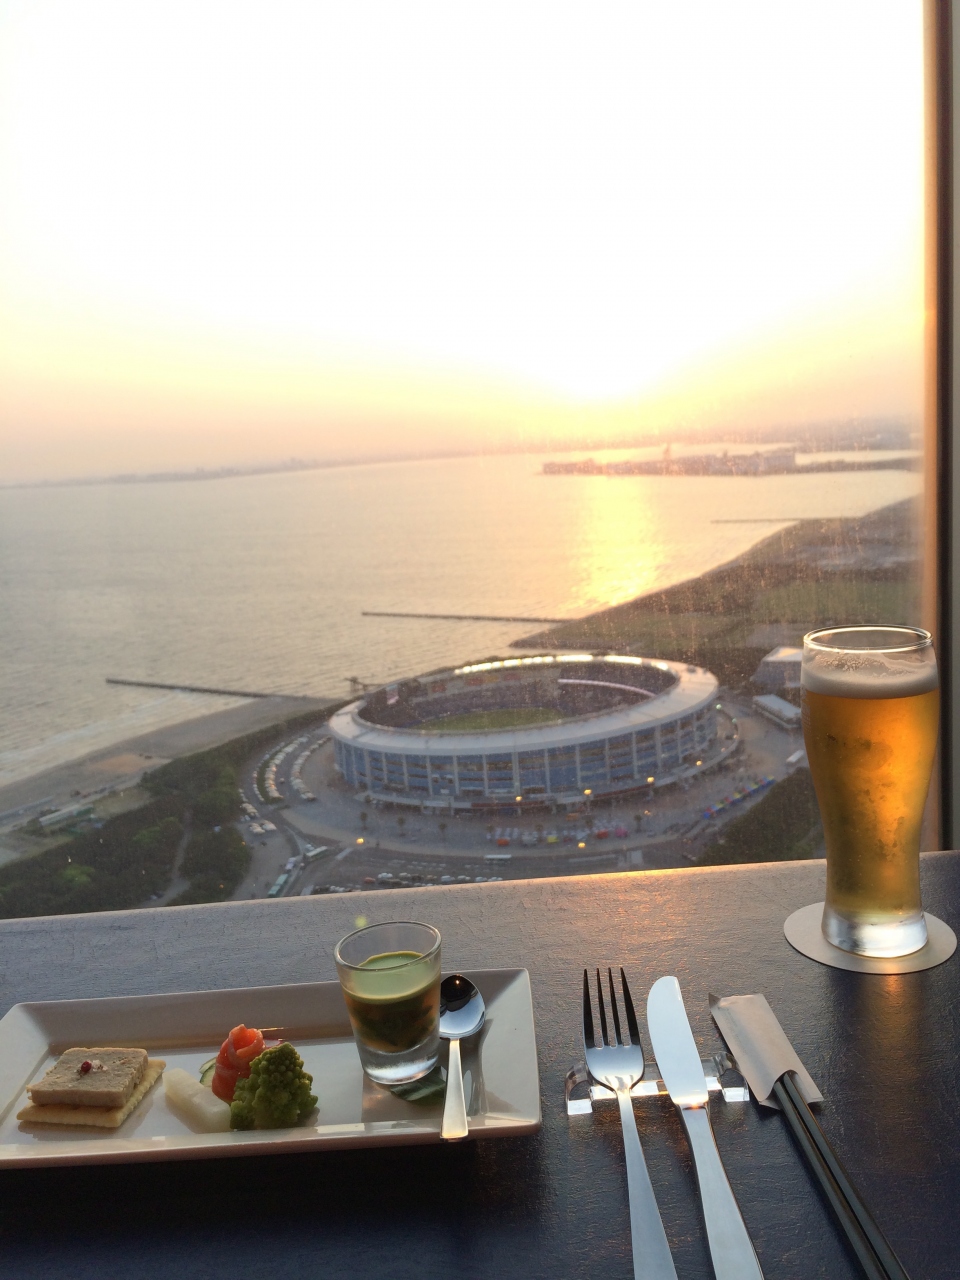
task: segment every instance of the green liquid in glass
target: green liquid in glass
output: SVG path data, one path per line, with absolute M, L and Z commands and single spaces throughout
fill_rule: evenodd
M 352 975 L 351 990 L 343 989 L 351 1020 L 358 1036 L 367 1046 L 380 1052 L 397 1053 L 413 1048 L 424 1041 L 431 1032 L 439 1013 L 439 974 L 432 970 L 432 965 L 421 966 L 412 963 L 422 958 L 421 953 L 410 951 L 395 951 L 372 956 L 365 960 Z

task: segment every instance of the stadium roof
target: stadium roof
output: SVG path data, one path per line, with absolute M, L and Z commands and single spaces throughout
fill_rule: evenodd
M 677 682 L 666 691 L 646 701 L 549 724 L 513 729 L 442 732 L 380 726 L 361 719 L 357 714 L 366 697 L 344 707 L 330 718 L 331 732 L 354 746 L 376 751 L 427 754 L 438 756 L 503 753 L 570 746 L 639 731 L 674 721 L 698 710 L 716 697 L 719 685 L 716 677 L 704 668 L 658 660 L 655 665 L 677 676 Z M 434 679 L 443 673 L 432 673 Z

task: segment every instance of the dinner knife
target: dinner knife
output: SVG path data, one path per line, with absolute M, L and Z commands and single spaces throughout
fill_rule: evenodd
M 650 991 L 647 1003 L 647 1024 L 661 1078 L 682 1117 L 694 1159 L 711 1258 L 716 1280 L 764 1280 L 757 1257 L 719 1156 L 707 1108 L 708 1094 L 703 1068 L 685 1010 L 678 980 L 672 976 L 659 978 Z

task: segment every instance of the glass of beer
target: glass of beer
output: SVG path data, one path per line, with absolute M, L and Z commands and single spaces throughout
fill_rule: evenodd
M 854 626 L 819 629 L 804 636 L 801 678 L 803 735 L 826 838 L 827 888 L 822 921 L 823 936 L 836 947 L 864 956 L 893 957 L 911 954 L 926 945 L 927 931 L 920 900 L 919 863 L 920 831 L 936 746 L 939 710 L 937 665 L 929 632 L 903 626 Z
M 434 927 L 414 922 L 392 922 L 364 927 L 344 937 L 335 948 L 335 962 L 363 1070 L 375 1083 L 390 1086 L 411 1082 L 429 1074 L 439 1058 L 440 935 Z

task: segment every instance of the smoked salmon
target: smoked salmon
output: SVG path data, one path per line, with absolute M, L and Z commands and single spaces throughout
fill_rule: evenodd
M 251 1062 L 263 1052 L 265 1045 L 264 1039 L 260 1031 L 241 1024 L 231 1030 L 219 1051 L 211 1084 L 212 1092 L 226 1103 L 232 1102 L 238 1078 L 249 1078 Z

